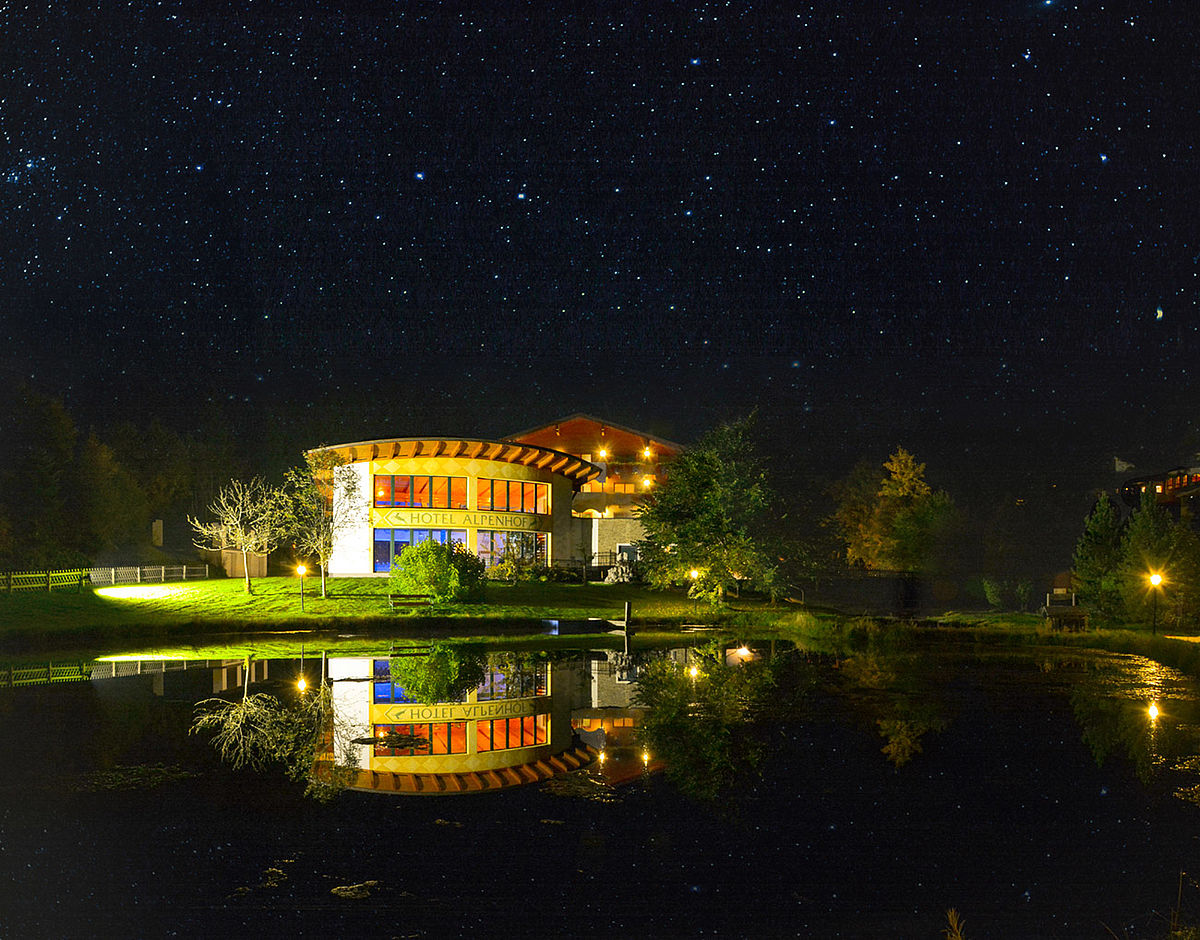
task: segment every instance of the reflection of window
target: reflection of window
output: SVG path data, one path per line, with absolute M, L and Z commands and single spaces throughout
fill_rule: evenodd
M 386 506 L 464 510 L 468 508 L 466 477 L 429 476 L 421 475 L 374 475 L 374 506 Z
M 476 509 L 485 510 L 547 514 L 548 510 L 548 485 L 544 483 L 510 480 L 496 480 L 480 478 L 477 482 L 478 488 Z
M 373 661 L 373 702 L 378 703 L 400 703 L 413 702 L 414 700 L 407 695 L 401 686 L 392 682 L 390 678 L 390 664 L 388 659 L 378 659 Z
M 532 746 L 547 743 L 547 716 L 542 714 L 520 718 L 485 720 L 478 721 L 476 727 L 476 751 L 482 752 Z
M 453 722 L 374 725 L 374 737 L 378 739 L 386 738 L 389 733 L 414 736 L 420 740 L 407 747 L 389 748 L 385 743 L 377 742 L 374 747 L 374 756 L 422 756 L 466 753 L 466 721 Z
M 544 533 L 517 532 L 498 530 L 478 530 L 476 552 L 489 568 L 508 558 L 524 563 L 546 564 L 546 537 Z
M 476 700 L 480 702 L 538 696 L 547 694 L 547 668 L 545 663 L 536 663 L 526 667 L 518 667 L 505 672 L 493 668 L 488 670 L 484 679 L 477 688 Z
M 440 543 L 455 542 L 465 545 L 467 538 L 466 530 L 396 529 L 374 529 L 373 571 L 386 572 L 391 569 L 392 559 L 400 554 L 406 547 L 430 540 Z

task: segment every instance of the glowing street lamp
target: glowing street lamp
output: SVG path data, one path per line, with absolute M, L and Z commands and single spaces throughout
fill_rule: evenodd
M 1163 583 L 1163 578 L 1161 574 L 1157 572 L 1152 572 L 1148 578 L 1152 594 L 1152 635 L 1156 634 L 1157 622 L 1157 617 L 1158 595 Z
M 300 579 L 300 606 L 301 612 L 304 612 L 304 576 L 306 573 L 307 569 L 305 565 L 299 564 L 296 569 Z

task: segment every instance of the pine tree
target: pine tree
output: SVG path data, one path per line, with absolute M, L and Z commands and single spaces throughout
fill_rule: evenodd
M 1073 558 L 1073 582 L 1080 601 L 1091 608 L 1100 619 L 1118 620 L 1124 611 L 1121 587 L 1124 563 L 1124 547 L 1122 525 L 1115 506 L 1107 495 L 1102 495 L 1085 521 L 1084 531 L 1076 545 Z
M 1176 539 L 1176 524 L 1167 511 L 1158 505 L 1153 489 L 1148 486 L 1143 494 L 1141 504 L 1128 523 L 1123 538 L 1122 594 L 1126 610 L 1131 615 L 1135 613 L 1148 620 L 1151 616 L 1149 611 L 1152 604 L 1162 607 L 1163 596 L 1156 596 L 1157 592 L 1168 590 L 1174 578 L 1171 567 Z M 1152 573 L 1160 573 L 1164 579 L 1164 586 L 1150 588 L 1148 579 Z

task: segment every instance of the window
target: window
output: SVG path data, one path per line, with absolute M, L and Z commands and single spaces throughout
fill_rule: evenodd
M 488 669 L 484 679 L 477 688 L 476 700 L 480 702 L 529 697 L 545 695 L 547 688 L 547 665 L 543 661 L 509 670 L 505 672 L 492 668 Z
M 467 510 L 467 477 L 428 476 L 422 475 L 375 475 L 374 480 L 374 505 L 381 507 L 402 507 Z
M 507 557 L 513 557 L 523 562 L 545 564 L 547 556 L 546 535 L 542 533 L 519 532 L 496 530 L 478 530 L 476 552 L 484 561 L 488 567 L 493 567 Z
M 511 512 L 520 512 L 545 514 L 549 512 L 548 503 L 549 485 L 544 483 L 509 480 L 497 480 L 481 478 L 477 482 L 477 509 Z
M 518 718 L 484 720 L 478 721 L 476 728 L 476 749 L 479 753 L 490 751 L 532 746 L 547 743 L 547 714 Z
M 377 740 L 374 746 L 374 756 L 415 756 L 457 754 L 466 753 L 466 721 L 450 722 L 374 725 L 374 736 Z M 389 734 L 412 736 L 420 739 L 405 747 L 388 747 L 386 742 L 377 739 L 386 739 Z
M 429 540 L 444 544 L 448 542 L 455 542 L 466 545 L 467 537 L 466 530 L 398 529 L 374 529 L 374 549 L 373 554 L 374 572 L 390 572 L 393 558 L 401 554 L 404 548 Z
M 392 682 L 390 678 L 390 665 L 387 659 L 374 660 L 373 669 L 373 702 L 378 703 L 404 703 L 413 702 L 401 686 Z

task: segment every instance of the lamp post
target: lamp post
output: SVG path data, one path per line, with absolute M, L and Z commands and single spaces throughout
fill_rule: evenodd
M 299 564 L 296 569 L 300 579 L 300 606 L 301 612 L 304 612 L 304 576 L 307 570 L 305 565 Z
M 1152 635 L 1156 635 L 1157 621 L 1157 616 L 1158 596 L 1163 580 L 1162 576 L 1159 572 L 1154 572 L 1149 575 L 1149 582 L 1151 587 L 1152 597 Z

